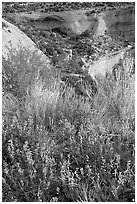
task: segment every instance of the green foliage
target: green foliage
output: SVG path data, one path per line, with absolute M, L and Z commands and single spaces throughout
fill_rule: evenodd
M 127 63 L 122 65 L 125 68 L 120 70 L 123 77 L 116 80 L 111 76 L 97 79 L 98 85 L 98 92 L 93 99 L 87 99 L 77 96 L 71 87 L 66 87 L 65 90 L 60 88 L 59 78 L 52 77 L 48 78 L 50 69 L 43 63 L 39 64 L 39 60 L 35 57 L 30 58 L 31 62 L 27 63 L 24 56 L 25 51 L 21 55 L 13 56 L 11 60 L 6 62 L 3 59 L 3 108 L 5 108 L 3 112 L 3 149 L 2 156 L 3 166 L 2 170 L 3 198 L 3 202 L 47 202 L 52 201 L 56 202 L 75 201 L 85 201 L 90 202 L 94 201 L 107 202 L 134 201 L 135 195 L 135 185 L 134 136 L 135 132 L 134 115 L 134 75 L 127 76 Z M 50 101 L 46 98 L 50 90 L 53 94 L 54 98 Z M 50 71 L 55 72 L 52 66 Z M 30 107 L 28 112 L 27 103 Z M 40 97 L 37 93 L 41 93 Z

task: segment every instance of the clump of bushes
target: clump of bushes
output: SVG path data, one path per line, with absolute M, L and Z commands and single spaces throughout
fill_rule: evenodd
M 37 56 L 27 54 L 28 62 L 26 59 L 26 50 L 7 60 L 3 60 L 3 137 L 2 146 L 3 150 L 2 155 L 2 175 L 3 201 L 8 202 L 47 202 L 51 201 L 56 202 L 63 202 L 67 201 L 72 202 L 85 201 L 90 202 L 94 201 L 99 202 L 119 202 L 134 201 L 135 197 L 135 172 L 134 149 L 135 145 L 134 140 L 135 131 L 134 98 L 134 75 L 128 75 L 129 70 L 128 67 L 131 69 L 133 65 L 129 57 L 129 63 L 123 64 L 124 68 L 120 70 L 122 78 L 114 79 L 111 75 L 104 78 L 98 78 L 98 93 L 90 100 L 75 94 L 74 89 L 68 86 L 65 90 L 61 88 L 59 77 L 55 75 L 56 70 L 52 67 L 46 67 L 46 64 L 39 61 Z

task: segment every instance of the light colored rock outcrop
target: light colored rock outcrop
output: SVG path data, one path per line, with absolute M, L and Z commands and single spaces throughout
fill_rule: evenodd
M 106 73 L 112 73 L 113 69 L 114 66 L 120 62 L 120 60 L 123 60 L 128 52 L 132 49 L 132 46 L 128 46 L 128 47 L 116 53 L 112 53 L 112 54 L 101 57 L 96 61 L 87 63 L 83 60 L 83 62 L 86 64 L 83 66 L 86 66 L 88 70 L 89 75 L 94 79 L 98 76 L 106 76 Z
M 46 60 L 47 63 L 51 63 L 50 62 L 48 58 L 43 52 L 36 48 L 35 43 L 25 34 L 18 28 L 12 24 L 7 21 L 3 19 L 2 20 L 2 53 L 3 57 L 7 58 L 10 54 L 10 51 L 13 50 L 14 50 L 15 54 L 16 56 L 16 54 L 20 49 L 25 48 L 30 50 L 30 52 L 34 52 L 35 51 L 40 55 L 40 59 L 42 60 Z
M 105 21 L 103 17 L 104 14 L 100 14 L 99 16 L 98 14 L 98 25 L 96 29 L 95 36 L 96 37 L 100 36 L 105 34 L 105 31 L 107 31 L 107 29 Z

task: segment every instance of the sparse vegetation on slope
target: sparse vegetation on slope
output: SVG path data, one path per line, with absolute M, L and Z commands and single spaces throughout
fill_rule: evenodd
M 135 134 L 134 97 L 134 87 L 135 83 L 133 71 L 134 67 L 134 63 L 130 57 L 123 63 L 123 67 L 119 67 L 116 80 L 110 74 L 105 78 L 98 78 L 98 91 L 95 96 L 91 99 L 76 95 L 74 90 L 71 86 L 62 87 L 59 76 L 53 66 L 49 69 L 45 64 L 40 63 L 36 55 L 31 56 L 27 50 L 23 50 L 15 56 L 13 55 L 7 61 L 3 59 L 3 139 L 2 143 L 3 147 L 3 166 L 2 171 L 3 181 L 3 201 L 8 202 L 40 202 L 56 201 L 61 202 L 69 201 L 108 202 L 115 201 L 119 202 L 134 201 L 135 197 L 135 183 L 134 138 Z M 50 103 L 47 102 L 51 99 Z

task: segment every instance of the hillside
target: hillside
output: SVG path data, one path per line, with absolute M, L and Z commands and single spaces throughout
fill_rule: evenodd
M 123 3 L 117 2 L 93 2 L 66 2 L 54 3 L 46 2 L 28 3 L 3 2 L 2 7 L 2 33 L 3 37 L 2 48 L 2 81 L 3 97 L 2 112 L 3 116 L 2 143 L 2 194 L 2 202 L 135 202 L 135 197 L 135 76 L 135 4 L 127 2 Z

